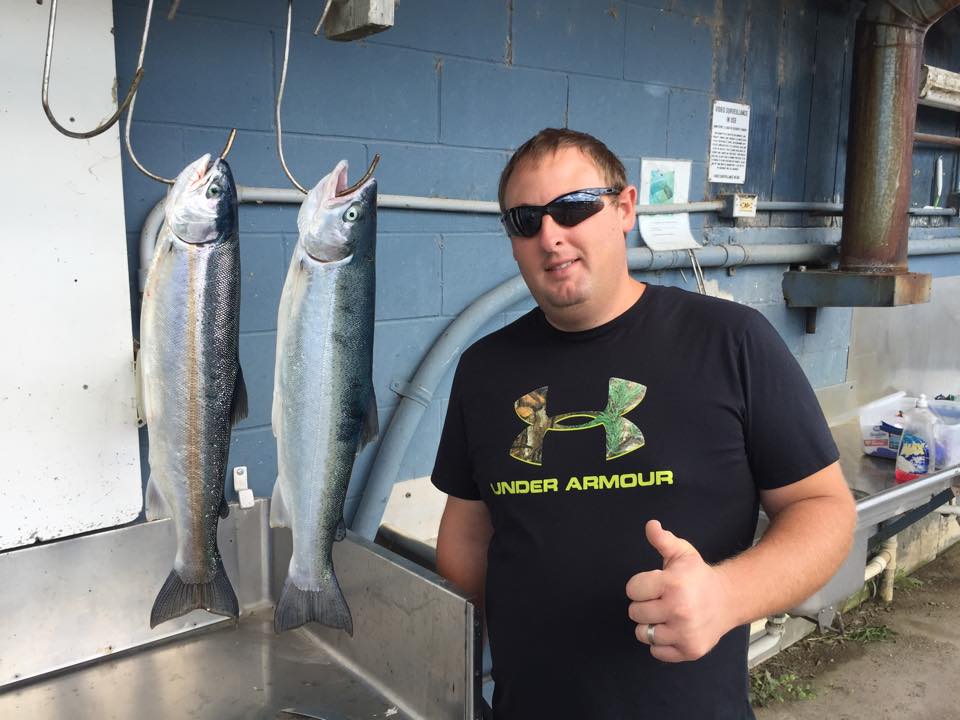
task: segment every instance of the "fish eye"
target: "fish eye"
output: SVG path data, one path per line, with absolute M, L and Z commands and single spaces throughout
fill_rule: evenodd
M 354 203 L 346 210 L 343 216 L 343 220 L 349 222 L 356 221 L 360 217 L 361 213 L 360 205 L 358 203 Z
M 211 184 L 207 190 L 206 195 L 209 198 L 211 198 L 219 196 L 221 192 L 221 188 L 215 183 Z

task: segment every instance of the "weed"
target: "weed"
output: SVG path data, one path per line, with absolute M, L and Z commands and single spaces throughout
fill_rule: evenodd
M 920 588 L 925 584 L 923 580 L 909 575 L 902 571 L 898 571 L 895 575 L 894 584 L 895 589 L 902 590 L 911 590 Z
M 864 644 L 872 642 L 883 642 L 891 640 L 897 633 L 890 628 L 883 624 L 879 625 L 869 625 L 853 629 L 846 633 L 846 637 L 850 639 Z
M 803 682 L 794 672 L 785 672 L 775 676 L 768 670 L 757 670 L 750 674 L 750 701 L 754 707 L 762 707 L 775 702 L 783 703 L 788 700 L 805 700 L 813 698 L 816 694 L 812 686 Z

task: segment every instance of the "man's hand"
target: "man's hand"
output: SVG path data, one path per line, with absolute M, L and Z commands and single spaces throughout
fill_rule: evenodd
M 663 662 L 677 662 L 698 659 L 710 651 L 724 634 L 734 626 L 726 611 L 734 594 L 722 569 L 708 565 L 693 545 L 664 529 L 656 519 L 646 523 L 646 537 L 663 558 L 663 569 L 639 573 L 630 578 L 626 586 L 626 593 L 631 602 L 628 611 L 629 617 L 638 624 L 635 630 L 638 641 L 649 644 L 648 626 L 654 626 L 651 654 Z

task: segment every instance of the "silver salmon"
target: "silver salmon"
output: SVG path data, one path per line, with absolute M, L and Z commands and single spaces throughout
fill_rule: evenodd
M 275 615 L 275 631 L 280 632 L 314 621 L 353 633 L 352 617 L 335 573 L 332 558 L 332 544 L 345 536 L 343 506 L 354 461 L 360 449 L 378 434 L 378 422 L 372 382 L 377 187 L 375 179 L 368 178 L 351 190 L 347 188 L 347 162 L 343 161 L 306 196 L 298 216 L 299 239 L 290 263 L 279 307 L 272 425 L 278 447 L 278 476 L 271 504 L 271 525 L 291 528 L 294 549 Z
M 145 288 L 141 312 L 141 348 L 137 364 L 144 414 L 149 433 L 149 478 L 146 501 L 147 519 L 173 518 L 178 542 L 173 568 L 154 602 L 150 620 L 151 627 L 199 608 L 227 616 L 238 617 L 238 600 L 224 568 L 217 543 L 218 520 L 229 513 L 223 491 L 232 424 L 247 416 L 247 396 L 238 358 L 240 285 L 237 197 L 231 170 L 225 161 L 204 155 L 183 170 L 166 196 L 165 215 Z

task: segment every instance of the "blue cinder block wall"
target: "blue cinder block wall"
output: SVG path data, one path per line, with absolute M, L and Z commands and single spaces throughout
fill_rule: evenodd
M 599 4 L 590 0 L 404 0 L 396 6 L 396 27 L 358 43 L 338 44 L 309 34 L 321 3 L 297 2 L 283 115 L 287 161 L 300 182 L 312 185 L 345 157 L 355 179 L 377 152 L 383 156 L 377 174 L 381 193 L 494 200 L 499 171 L 516 145 L 544 126 L 566 126 L 598 134 L 624 160 L 631 182 L 638 182 L 641 156 L 692 159 L 691 201 L 734 188 L 706 182 L 711 103 L 715 98 L 749 103 L 753 109 L 746 189 L 764 199 L 825 201 L 842 200 L 854 21 L 850 11 L 802 0 L 613 0 Z M 147 168 L 170 177 L 203 152 L 218 153 L 231 126 L 240 130 L 230 160 L 239 184 L 289 188 L 276 158 L 272 109 L 280 72 L 286 4 L 280 0 L 187 0 L 172 23 L 165 20 L 165 6 L 155 13 L 133 128 L 134 149 Z M 493 216 L 381 210 L 379 217 L 377 313 L 374 381 L 383 429 L 399 403 L 390 383 L 408 380 L 440 332 L 477 296 L 516 274 L 508 243 Z M 277 303 L 296 235 L 296 206 L 243 205 L 240 210 L 243 275 L 241 358 L 250 396 L 250 416 L 235 430 L 229 465 L 247 465 L 256 495 L 269 496 L 275 479 L 276 452 L 270 424 Z M 773 322 L 817 388 L 844 382 L 852 311 L 825 309 L 815 335 L 805 335 L 803 312 L 785 308 L 779 283 L 786 265 L 705 272 L 738 300 L 756 306 Z M 693 216 L 694 232 L 707 243 L 822 242 L 838 239 L 837 221 L 797 214 L 767 214 L 737 229 L 711 215 Z M 139 228 L 166 188 L 143 176 L 124 158 L 124 190 L 134 306 Z M 431 404 L 398 473 L 401 480 L 429 473 L 449 391 L 449 376 Z M 134 69 L 145 11 L 145 0 L 115 0 L 116 42 L 120 88 L 128 86 Z M 960 15 L 954 11 L 929 33 L 927 62 L 956 70 L 960 65 Z M 912 203 L 930 203 L 935 157 L 944 155 L 948 179 L 958 172 L 956 153 L 917 147 Z M 920 107 L 918 130 L 956 135 L 958 115 Z M 911 267 L 939 275 L 960 273 L 955 256 L 914 260 Z M 692 274 L 673 271 L 642 275 L 643 280 L 694 288 Z M 498 328 L 533 306 L 529 300 L 491 320 L 486 330 Z M 957 235 L 955 228 L 917 227 L 913 236 Z M 370 447 L 358 461 L 354 479 L 368 472 L 376 447 Z M 358 500 L 355 483 L 348 497 L 348 518 Z

